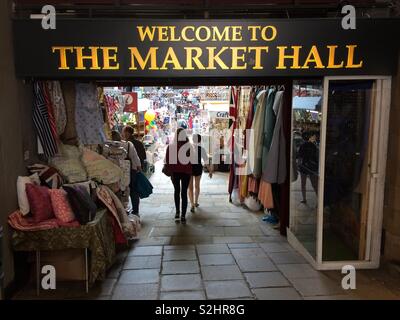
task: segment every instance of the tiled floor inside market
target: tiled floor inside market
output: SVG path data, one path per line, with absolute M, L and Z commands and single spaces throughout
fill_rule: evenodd
M 108 273 L 106 281 L 98 282 L 86 295 L 83 282 L 59 284 L 56 291 L 42 291 L 38 298 L 33 284 L 19 293 L 15 299 L 134 299 L 261 299 L 265 300 L 282 299 L 400 299 L 400 282 L 387 270 L 357 271 L 357 290 L 345 290 L 341 288 L 342 274 L 338 271 L 320 272 L 313 269 L 287 242 L 277 231 L 261 220 L 262 212 L 255 214 L 241 207 L 237 207 L 229 203 L 226 191 L 227 174 L 217 172 L 211 180 L 204 174 L 202 180 L 202 193 L 200 197 L 200 206 L 194 214 L 189 213 L 187 224 L 183 225 L 174 223 L 173 189 L 170 180 L 161 173 L 161 167 L 157 166 L 151 180 L 154 186 L 154 194 L 141 202 L 142 229 L 140 239 L 129 247 L 119 252 L 116 263 Z

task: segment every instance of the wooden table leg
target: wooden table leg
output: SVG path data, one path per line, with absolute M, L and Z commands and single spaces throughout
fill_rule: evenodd
M 89 291 L 89 280 L 88 263 L 88 248 L 85 248 L 85 275 L 86 289 L 86 293 L 90 292 Z
M 37 296 L 41 295 L 40 294 L 40 250 L 36 250 L 36 284 Z

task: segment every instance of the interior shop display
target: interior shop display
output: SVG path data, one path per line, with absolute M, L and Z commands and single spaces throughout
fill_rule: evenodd
M 230 200 L 237 203 L 239 194 L 239 202 L 244 204 L 251 210 L 264 208 L 270 210 L 276 208 L 274 204 L 274 191 L 273 184 L 281 184 L 285 182 L 286 176 L 286 142 L 283 127 L 283 100 L 284 86 L 269 85 L 271 86 L 252 86 L 232 87 L 230 93 L 230 148 L 233 158 L 230 165 L 230 181 L 229 186 Z

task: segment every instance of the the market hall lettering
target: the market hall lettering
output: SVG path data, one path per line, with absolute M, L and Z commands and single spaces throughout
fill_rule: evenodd
M 399 30 L 392 21 L 369 19 L 359 20 L 357 30 L 342 30 L 340 19 L 304 19 L 204 20 L 189 19 L 183 20 L 123 19 L 61 19 L 57 21 L 57 29 L 47 32 L 30 20 L 16 18 L 14 26 L 16 74 L 23 77 L 124 79 L 157 78 L 222 78 L 281 76 L 305 76 L 393 74 L 396 70 L 398 55 L 398 43 L 392 40 L 400 37 Z
M 176 26 L 137 26 L 136 30 L 140 41 L 146 44 L 153 44 L 159 42 L 167 42 L 171 44 L 162 53 L 159 46 L 131 46 L 120 49 L 129 51 L 129 70 L 158 70 L 162 71 L 175 70 L 263 70 L 266 64 L 273 65 L 275 69 L 318 69 L 359 68 L 363 67 L 363 62 L 357 55 L 357 44 L 346 44 L 345 57 L 337 57 L 338 45 L 333 44 L 326 46 L 313 45 L 307 48 L 301 45 L 273 46 L 270 44 L 278 37 L 278 31 L 276 27 L 271 25 L 263 26 L 247 26 L 246 32 L 250 42 L 261 42 L 269 45 L 257 46 L 233 46 L 234 42 L 243 41 L 243 26 L 225 26 L 220 28 L 216 26 L 189 26 L 182 27 L 179 32 Z M 58 70 L 119 70 L 118 51 L 118 46 L 73 46 L 52 46 L 52 53 L 58 55 Z M 197 42 L 215 43 L 215 46 L 188 46 L 184 43 Z M 277 61 L 270 61 L 269 53 L 273 50 L 277 50 Z M 324 61 L 321 57 L 321 51 L 325 51 L 323 56 L 328 58 Z M 173 43 L 185 44 L 179 46 Z

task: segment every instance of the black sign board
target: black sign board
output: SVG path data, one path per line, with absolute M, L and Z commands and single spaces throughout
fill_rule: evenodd
M 40 20 L 14 20 L 15 59 L 17 76 L 24 77 L 59 78 L 89 78 L 108 79 L 149 78 L 238 77 L 351 75 L 389 75 L 396 72 L 398 58 L 399 20 L 389 19 L 357 19 L 356 30 L 346 30 L 342 28 L 340 19 L 234 20 L 148 20 L 126 19 L 57 19 L 55 29 L 43 29 Z

